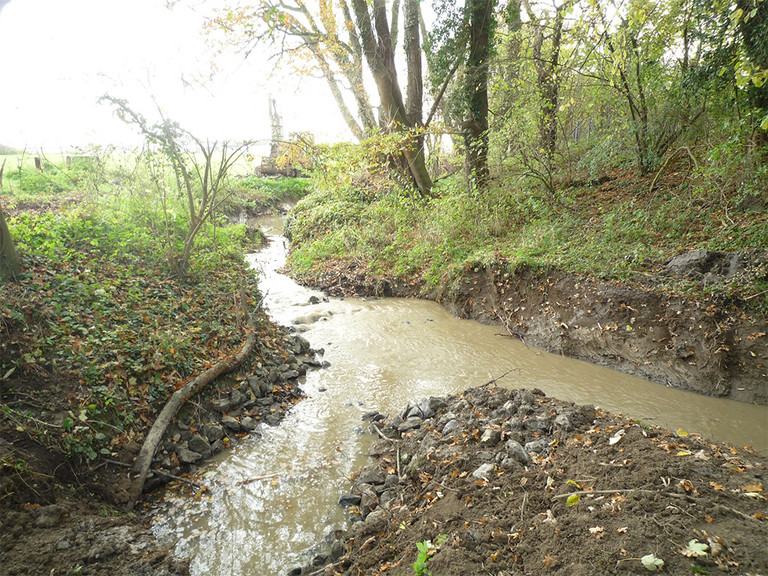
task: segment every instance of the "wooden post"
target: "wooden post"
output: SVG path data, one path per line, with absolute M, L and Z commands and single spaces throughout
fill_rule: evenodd
M 42 158 L 40 157 L 35 157 L 34 160 L 35 168 L 41 171 L 42 172 L 44 172 L 44 163 Z

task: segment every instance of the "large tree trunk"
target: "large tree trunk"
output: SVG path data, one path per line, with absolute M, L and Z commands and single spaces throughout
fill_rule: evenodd
M 406 0 L 404 7 L 404 45 L 406 56 L 408 79 L 406 97 L 406 113 L 410 124 L 414 126 L 421 126 L 423 121 L 423 88 L 422 55 L 419 26 L 419 0 Z
M 17 253 L 1 206 L 0 207 L 0 281 L 8 281 L 15 280 L 21 272 L 20 261 Z
M 487 160 L 488 150 L 488 71 L 490 52 L 490 36 L 495 0 L 467 0 L 465 7 L 469 17 L 470 33 L 469 53 L 467 61 L 465 89 L 465 95 L 470 117 L 462 124 L 467 152 L 467 168 L 478 189 L 483 189 L 487 184 L 489 173 Z
M 366 0 L 351 0 L 355 14 L 365 57 L 374 78 L 381 103 L 383 121 L 387 130 L 399 132 L 405 132 L 414 128 L 407 114 L 396 72 L 385 0 L 373 0 L 373 18 L 369 13 Z M 403 151 L 412 178 L 417 188 L 424 194 L 430 194 L 432 182 L 426 166 L 423 148 L 420 144 L 418 137 L 414 136 Z

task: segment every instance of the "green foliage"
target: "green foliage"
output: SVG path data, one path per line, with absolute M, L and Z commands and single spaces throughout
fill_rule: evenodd
M 236 215 L 241 213 L 254 214 L 262 214 L 272 212 L 288 204 L 294 203 L 308 194 L 311 188 L 311 180 L 304 178 L 265 178 L 254 176 L 238 177 L 232 183 L 232 193 L 225 201 L 222 206 L 222 210 L 228 214 Z
M 35 374 L 44 369 L 79 379 L 83 393 L 72 399 L 70 412 L 62 423 L 60 436 L 52 435 L 50 430 L 29 428 L 42 441 L 55 443 L 67 453 L 88 460 L 109 454 L 114 437 L 129 433 L 139 415 L 156 409 L 178 385 L 212 361 L 211 349 L 217 354 L 239 344 L 243 334 L 232 301 L 244 278 L 256 294 L 255 279 L 245 269 L 242 253 L 245 237 L 243 225 L 214 229 L 210 224 L 197 236 L 201 257 L 196 259 L 185 282 L 171 279 L 163 249 L 154 238 L 141 213 L 132 213 L 130 204 L 121 204 L 122 211 L 96 210 L 94 206 L 37 215 L 23 214 L 8 221 L 25 267 L 19 283 L 0 286 L 1 317 L 11 326 L 11 333 L 23 334 L 21 351 L 13 362 L 15 375 Z M 33 326 L 42 327 L 33 331 L 26 328 Z
M 432 543 L 427 540 L 426 541 L 418 542 L 417 544 L 418 553 L 417 558 L 413 565 L 414 573 L 417 576 L 429 576 L 431 573 L 427 567 L 427 564 L 431 555 Z

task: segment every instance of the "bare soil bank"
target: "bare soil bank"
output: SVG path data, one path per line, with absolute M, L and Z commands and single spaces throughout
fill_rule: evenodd
M 509 333 L 531 346 L 608 367 L 665 385 L 745 402 L 768 404 L 768 319 L 753 314 L 724 299 L 690 300 L 670 296 L 654 288 L 649 274 L 648 285 L 627 285 L 582 278 L 556 271 L 544 271 L 521 268 L 513 274 L 489 268 L 466 270 L 457 290 L 432 291 L 427 297 L 437 301 L 459 316 L 505 326 Z M 395 282 L 373 276 L 357 264 L 336 264 L 313 277 L 300 279 L 333 295 L 418 296 L 421 285 L 418 280 Z

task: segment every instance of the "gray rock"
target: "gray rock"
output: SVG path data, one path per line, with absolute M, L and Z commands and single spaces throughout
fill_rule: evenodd
M 212 445 L 212 453 L 216 454 L 222 451 L 228 447 L 221 441 L 223 440 L 216 440 Z
M 385 480 L 384 485 L 389 488 L 394 486 L 398 484 L 399 483 L 399 479 L 397 475 L 393 474 L 389 475 L 387 475 Z
M 247 379 L 248 385 L 255 398 L 261 398 L 264 394 L 261 385 L 260 379 L 256 376 L 252 376 Z
M 220 425 L 208 423 L 203 426 L 203 433 L 206 437 L 208 439 L 209 443 L 213 443 L 225 437 L 225 433 L 224 429 Z
M 320 303 L 320 298 L 314 295 L 312 295 L 309 299 L 309 303 L 313 305 Z
M 265 421 L 271 426 L 276 426 L 278 425 L 280 421 L 280 417 L 274 414 L 269 414 L 271 415 L 266 416 Z
M 240 432 L 241 428 L 240 422 L 234 418 L 230 416 L 226 416 L 221 419 L 221 424 L 226 428 L 234 432 Z
M 545 416 L 538 416 L 530 419 L 525 422 L 527 428 L 531 430 L 540 432 L 548 430 L 550 427 L 549 419 Z
M 379 503 L 379 498 L 375 491 L 370 486 L 364 485 L 361 491 L 361 496 L 360 509 L 365 516 L 378 507 Z
M 187 464 L 191 464 L 199 461 L 203 458 L 201 454 L 193 451 L 188 448 L 184 447 L 180 447 L 177 451 L 178 459 L 183 463 Z
M 281 374 L 281 379 L 285 381 L 297 378 L 300 376 L 298 370 L 292 369 Z
M 534 395 L 531 391 L 527 390 L 522 390 L 519 392 L 520 404 L 526 404 L 530 405 L 534 403 L 535 400 Z
M 488 479 L 488 477 L 493 471 L 495 467 L 493 463 L 484 463 L 473 472 L 472 476 L 479 479 Z
M 485 444 L 489 446 L 495 446 L 501 440 L 502 432 L 500 429 L 492 428 L 487 428 L 484 432 L 480 439 L 481 443 Z
M 221 398 L 219 399 L 212 400 L 212 404 L 215 409 L 222 413 L 227 413 L 232 405 L 231 402 L 228 398 Z
M 194 435 L 188 442 L 188 446 L 191 451 L 196 452 L 200 454 L 204 457 L 210 456 L 212 452 L 211 445 L 205 439 L 198 435 Z
M 296 334 L 293 336 L 294 344 L 298 344 L 299 348 L 299 353 L 306 353 L 310 348 L 310 343 L 307 339 L 300 335 Z
M 345 553 L 344 545 L 341 540 L 336 540 L 332 545 L 330 550 L 329 561 L 333 563 L 340 559 Z
M 560 414 L 554 418 L 554 425 L 567 431 L 572 430 L 573 426 L 570 419 L 566 414 Z
M 505 457 L 500 461 L 500 466 L 504 468 L 514 469 L 518 469 L 521 467 L 521 463 L 517 460 L 513 458 L 509 457 Z
M 458 420 L 454 418 L 446 423 L 442 431 L 442 435 L 446 435 L 451 433 L 458 429 L 459 425 Z
M 376 466 L 370 466 L 362 469 L 357 478 L 357 483 L 364 484 L 384 484 L 387 478 L 386 471 Z
M 508 440 L 505 444 L 505 448 L 507 452 L 512 458 L 516 460 L 522 464 L 527 464 L 530 462 L 530 458 L 528 454 L 521 444 L 513 440 Z
M 490 462 L 495 460 L 497 453 L 490 451 L 478 451 L 475 456 L 482 462 Z
M 256 403 L 260 406 L 265 407 L 271 406 L 274 402 L 275 401 L 273 397 L 269 396 L 264 396 L 266 397 L 260 398 L 258 399 Z
M 398 431 L 402 433 L 407 431 L 416 429 L 420 427 L 423 422 L 422 418 L 415 416 L 410 416 L 403 422 L 397 427 Z
M 58 542 L 56 546 L 57 550 L 65 550 L 70 548 L 71 546 L 71 542 L 67 539 L 63 539 Z
M 39 508 L 36 513 L 35 524 L 37 527 L 50 528 L 56 526 L 61 522 L 65 514 L 65 510 L 60 506 L 54 504 L 52 505 L 44 506 Z
M 361 503 L 361 496 L 352 494 L 345 494 L 340 497 L 339 503 L 342 507 L 357 506 Z
M 379 412 L 375 411 L 370 411 L 362 415 L 361 419 L 364 421 L 374 422 L 382 420 L 386 417 Z
M 679 275 L 695 278 L 710 272 L 719 275 L 722 271 L 723 265 L 727 255 L 721 252 L 717 252 L 708 250 L 699 250 L 690 252 L 674 257 L 667 263 L 666 267 L 669 271 Z
M 240 424 L 243 430 L 247 432 L 250 432 L 255 429 L 257 425 L 257 421 L 250 417 L 245 417 L 241 419 Z
M 432 418 L 436 413 L 436 399 L 426 397 L 419 400 L 416 405 L 416 410 L 419 412 L 414 414 L 420 416 L 424 419 Z
M 525 449 L 528 453 L 533 452 L 539 454 L 548 449 L 549 441 L 543 438 L 539 438 L 525 444 Z
M 247 401 L 248 399 L 240 390 L 236 389 L 231 391 L 229 397 L 232 404 L 233 405 L 237 406 L 241 405 Z
M 395 495 L 393 491 L 389 489 L 387 489 L 380 495 L 380 499 L 379 506 L 385 509 L 388 509 L 391 502 L 395 501 Z

